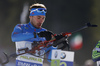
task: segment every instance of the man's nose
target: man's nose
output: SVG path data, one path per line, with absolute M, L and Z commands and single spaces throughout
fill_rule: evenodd
M 40 19 L 39 22 L 42 23 L 43 23 L 44 19 Z

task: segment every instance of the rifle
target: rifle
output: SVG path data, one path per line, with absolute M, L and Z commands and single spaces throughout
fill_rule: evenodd
M 19 53 L 21 51 L 25 51 L 23 53 L 19 54 L 14 53 L 8 56 L 7 54 L 3 52 L 6 57 L 6 61 L 1 64 L 5 64 L 8 63 L 10 58 L 13 58 L 23 54 L 29 53 L 34 55 L 35 54 L 35 50 L 41 51 L 39 50 L 41 50 L 40 47 L 48 48 L 49 47 L 54 46 L 61 45 L 62 42 L 63 46 L 57 49 L 62 49 L 62 50 L 66 48 L 67 46 L 69 51 L 70 49 L 70 45 L 69 47 L 68 40 L 67 41 L 68 37 L 72 35 L 72 33 L 74 33 L 78 31 L 82 30 L 89 27 L 97 27 L 97 25 L 92 25 L 89 23 L 86 24 L 86 25 L 76 30 L 69 33 L 68 32 L 62 33 L 61 33 L 63 37 L 64 38 L 58 39 L 60 40 L 53 39 L 48 41 L 36 42 L 34 43 L 37 43 L 36 46 L 35 46 L 30 50 L 27 48 L 18 49 Z M 46 51 L 45 55 L 47 53 Z M 54 36 L 55 36 L 55 35 L 54 34 Z

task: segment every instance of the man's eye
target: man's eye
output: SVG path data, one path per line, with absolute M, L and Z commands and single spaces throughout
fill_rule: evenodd
M 40 19 L 40 18 L 41 17 L 37 18 Z
M 46 19 L 44 18 L 46 17 L 42 18 L 42 19 Z

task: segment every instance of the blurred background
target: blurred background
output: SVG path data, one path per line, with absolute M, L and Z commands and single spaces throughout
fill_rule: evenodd
M 100 39 L 100 6 L 100 0 L 36 0 L 39 4 L 40 3 L 44 4 L 47 8 L 47 14 L 46 19 L 43 25 L 43 27 L 54 32 L 54 33 L 59 34 L 62 32 L 70 32 L 75 30 L 83 26 L 87 23 L 90 22 L 92 24 L 96 24 L 99 26 L 94 28 L 89 28 L 73 33 L 72 35 L 73 37 L 73 34 L 80 33 L 82 35 L 83 39 L 83 47 L 79 50 L 74 50 L 75 54 L 75 62 L 76 66 L 84 66 L 84 63 L 89 59 L 91 59 L 92 50 L 95 46 L 96 44 Z M 15 46 L 14 42 L 11 41 L 11 34 L 16 24 L 23 23 L 28 23 L 29 21 L 29 12 L 28 10 L 29 6 L 36 2 L 35 1 L 35 0 L 0 0 L 0 59 L 1 57 L 0 61 L 5 61 L 4 60 L 4 56 L 2 52 L 6 52 L 8 55 L 15 52 Z M 11 59 L 9 63 L 3 66 L 15 66 L 15 59 Z M 3 60 L 2 59 L 3 57 Z

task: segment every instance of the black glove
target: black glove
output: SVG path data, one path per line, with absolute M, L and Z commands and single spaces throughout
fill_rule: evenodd
M 37 36 L 41 37 L 45 37 L 47 41 L 51 39 L 52 38 L 51 34 L 52 35 L 54 34 L 50 31 L 43 31 L 37 34 L 39 35 Z
M 56 40 L 58 40 L 64 37 L 60 34 L 61 35 L 57 35 L 55 36 Z

